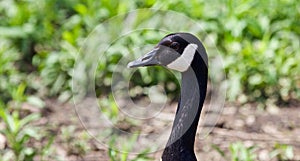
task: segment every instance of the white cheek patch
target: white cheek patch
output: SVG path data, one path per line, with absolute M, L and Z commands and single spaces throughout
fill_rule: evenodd
M 196 44 L 190 44 L 188 45 L 187 45 L 182 54 L 182 55 L 175 60 L 166 66 L 168 67 L 168 68 L 176 70 L 182 72 L 186 71 L 189 67 L 190 66 L 193 59 L 196 51 L 198 47 Z

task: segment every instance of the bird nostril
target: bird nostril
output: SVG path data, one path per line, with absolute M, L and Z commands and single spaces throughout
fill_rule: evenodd
M 148 59 L 152 57 L 149 55 L 150 56 L 143 57 L 142 60 L 143 61 Z

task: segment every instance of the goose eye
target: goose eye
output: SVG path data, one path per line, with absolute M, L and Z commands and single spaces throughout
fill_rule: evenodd
M 172 49 L 177 50 L 178 50 L 180 45 L 179 44 L 178 42 L 172 42 L 170 46 Z

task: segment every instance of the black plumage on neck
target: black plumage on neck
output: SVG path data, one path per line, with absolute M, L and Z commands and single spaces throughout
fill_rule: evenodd
M 177 110 L 168 144 L 164 150 L 162 157 L 162 161 L 197 161 L 194 151 L 194 145 L 197 128 L 206 93 L 208 74 L 207 60 L 207 56 L 204 48 L 200 42 L 196 42 L 198 48 L 191 65 L 188 70 L 182 73 L 181 92 Z

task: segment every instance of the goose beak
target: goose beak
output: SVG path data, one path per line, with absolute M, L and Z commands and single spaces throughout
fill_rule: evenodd
M 133 62 L 128 63 L 127 67 L 130 68 L 136 67 L 149 66 L 158 65 L 159 63 L 158 59 L 157 61 L 157 55 L 156 57 L 158 49 L 159 48 L 156 48 L 154 49 L 148 53 L 141 57 L 136 60 L 132 61 Z

